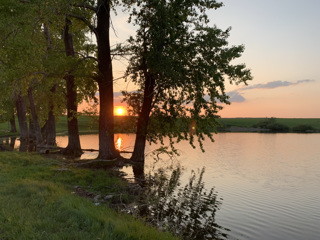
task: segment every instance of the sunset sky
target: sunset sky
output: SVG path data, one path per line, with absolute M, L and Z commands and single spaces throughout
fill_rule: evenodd
M 260 117 L 303 118 L 320 118 L 320 0 L 272 0 L 268 1 L 258 0 L 224 0 L 224 7 L 209 13 L 211 24 L 215 24 L 220 28 L 225 29 L 231 25 L 232 29 L 229 44 L 234 45 L 244 44 L 246 49 L 242 57 L 237 61 L 245 63 L 251 70 L 254 80 L 249 82 L 247 86 L 243 85 L 237 86 L 227 84 L 227 91 L 232 103 L 219 113 L 223 117 Z M 128 16 L 120 12 L 113 19 L 113 23 L 116 33 L 111 39 L 113 44 L 123 42 L 130 35 L 134 35 L 135 31 L 126 21 Z M 131 90 L 132 87 L 118 79 L 115 83 L 115 106 L 119 105 L 120 91 L 126 89 Z M 114 78 L 122 77 L 126 62 L 114 62 Z

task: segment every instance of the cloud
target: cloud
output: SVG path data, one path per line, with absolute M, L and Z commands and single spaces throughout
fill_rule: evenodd
M 299 80 L 295 82 L 283 81 L 275 81 L 259 84 L 257 84 L 249 86 L 244 87 L 239 90 L 263 89 L 272 89 L 280 87 L 284 87 L 288 86 L 297 85 L 303 83 L 314 82 L 315 80 L 306 79 L 304 80 Z
M 121 102 L 123 98 L 123 96 L 121 92 L 114 92 L 114 103 L 117 104 L 121 104 Z M 98 91 L 95 95 L 98 99 L 99 98 L 99 94 L 100 95 Z
M 114 92 L 114 103 L 117 104 L 121 104 L 121 102 L 123 98 L 123 96 L 121 92 Z
M 229 98 L 228 101 L 232 103 L 233 102 L 238 102 L 238 103 L 246 101 L 246 100 L 242 95 L 240 92 L 236 91 L 231 91 L 226 93 Z M 204 97 L 204 98 L 206 101 L 210 101 L 210 96 L 206 94 Z M 222 103 L 218 100 L 216 100 L 220 103 Z
M 252 85 L 250 86 L 246 86 L 233 91 L 227 93 L 228 97 L 229 95 L 229 100 L 231 103 L 234 102 L 238 102 L 238 103 L 247 101 L 246 100 L 241 93 L 246 90 L 259 89 L 272 89 L 280 87 L 284 87 L 306 83 L 315 82 L 315 80 L 306 79 L 304 80 L 299 80 L 294 82 L 284 81 L 273 81 L 265 83 Z
M 229 100 L 231 102 L 243 102 L 247 100 L 242 96 L 240 92 L 236 91 L 230 91 L 232 92 L 228 92 L 227 94 L 229 97 L 228 101 Z
M 303 80 L 299 80 L 294 82 L 288 81 L 273 81 L 265 83 L 250 85 L 252 86 L 247 86 L 237 89 L 233 91 L 227 92 L 227 94 L 229 97 L 229 102 L 234 103 L 238 103 L 245 102 L 246 98 L 244 97 L 242 92 L 247 90 L 258 89 L 272 89 L 281 87 L 285 87 L 305 83 L 315 82 L 315 80 L 305 79 Z M 120 104 L 122 99 L 123 99 L 123 96 L 121 92 L 115 92 L 114 95 L 114 99 L 116 104 Z M 208 102 L 210 99 L 208 95 L 207 96 L 206 94 L 205 98 Z

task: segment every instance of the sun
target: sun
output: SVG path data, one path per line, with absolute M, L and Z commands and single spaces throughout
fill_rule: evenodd
M 115 110 L 116 115 L 121 116 L 123 116 L 125 113 L 125 109 L 122 107 L 117 107 Z

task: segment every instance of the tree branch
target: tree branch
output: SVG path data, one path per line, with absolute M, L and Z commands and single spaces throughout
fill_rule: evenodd
M 97 8 L 90 5 L 83 3 L 79 3 L 81 4 L 73 4 L 74 8 L 75 7 L 85 8 L 91 10 L 95 12 L 97 12 Z
M 71 73 L 84 61 L 88 59 L 92 59 L 96 61 L 98 61 L 98 59 L 94 57 L 90 56 L 85 56 L 87 57 L 84 57 L 74 65 L 71 69 L 66 71 L 66 73 L 70 74 Z
M 81 21 L 87 25 L 91 31 L 95 33 L 97 36 L 97 32 L 95 27 L 85 18 L 81 16 L 70 13 L 69 12 L 68 16 L 74 18 L 75 18 Z

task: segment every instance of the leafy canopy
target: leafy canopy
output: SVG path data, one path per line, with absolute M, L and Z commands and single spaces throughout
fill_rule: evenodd
M 221 103 L 229 104 L 228 97 L 225 91 L 225 81 L 238 84 L 252 79 L 251 74 L 244 64 L 232 64 L 233 60 L 239 58 L 244 50 L 244 45 L 228 46 L 228 39 L 231 28 L 222 30 L 215 26 L 210 26 L 207 10 L 220 8 L 224 4 L 211 0 L 175 0 L 171 1 L 161 0 L 138 0 L 136 1 L 127 1 L 127 7 L 131 10 L 130 21 L 139 28 L 135 36 L 131 36 L 125 49 L 130 52 L 131 56 L 127 70 L 127 80 L 135 83 L 141 93 L 144 88 L 147 77 L 151 77 L 155 83 L 151 116 L 151 121 L 148 131 L 148 136 L 150 141 L 162 140 L 164 136 L 169 136 L 171 140 L 171 146 L 173 146 L 173 138 L 177 138 L 177 140 L 188 139 L 193 146 L 194 133 L 197 137 L 201 147 L 205 134 L 212 139 L 212 133 L 217 125 L 218 111 L 222 108 Z M 132 107 L 137 108 L 137 96 L 141 95 L 140 106 L 142 102 L 142 94 L 126 92 L 125 99 L 129 105 L 133 103 Z

